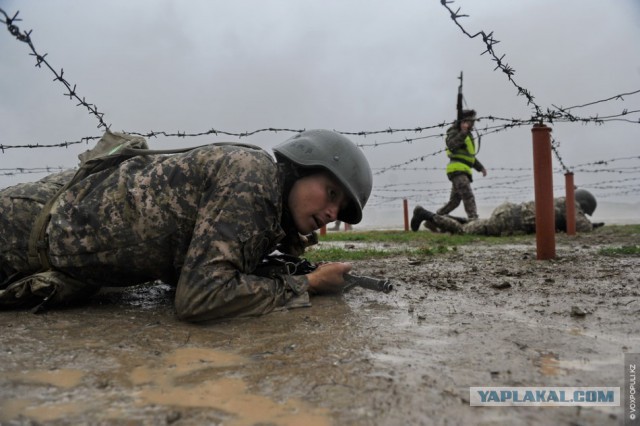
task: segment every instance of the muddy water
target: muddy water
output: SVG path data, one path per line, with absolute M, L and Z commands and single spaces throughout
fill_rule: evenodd
M 623 352 L 640 352 L 639 326 L 640 258 L 598 256 L 597 247 L 618 242 L 604 232 L 591 236 L 559 239 L 556 261 L 535 261 L 535 239 L 506 247 L 470 246 L 432 257 L 359 262 L 354 267 L 356 273 L 392 278 L 396 291 L 386 295 L 356 288 L 343 296 L 314 298 L 312 308 L 276 312 L 263 317 L 196 325 L 176 321 L 172 305 L 173 290 L 163 285 L 104 291 L 85 306 L 35 315 L 25 312 L 0 312 L 0 423 L 5 424 L 172 424 L 279 425 L 536 424 L 614 425 L 620 422 L 621 409 L 589 407 L 535 408 L 486 408 L 469 406 L 469 386 L 622 386 Z M 573 315 L 575 305 L 584 315 Z

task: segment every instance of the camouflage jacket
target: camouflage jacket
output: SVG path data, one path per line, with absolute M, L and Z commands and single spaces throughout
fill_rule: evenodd
M 282 208 L 282 189 L 277 166 L 271 156 L 261 149 L 232 145 L 208 145 L 181 154 L 136 156 L 113 168 L 91 175 L 64 191 L 53 205 L 47 230 L 49 245 L 48 256 L 54 268 L 88 285 L 97 286 L 123 286 L 159 280 L 176 286 L 175 305 L 179 318 L 196 321 L 235 316 L 259 315 L 288 304 L 294 299 L 308 298 L 308 281 L 305 276 L 279 276 L 268 278 L 251 275 L 263 257 L 272 252 L 285 234 L 281 226 Z
M 463 224 L 447 216 L 435 215 L 432 221 L 435 228 L 443 232 L 498 236 L 505 235 L 535 233 L 535 203 L 532 201 L 520 204 L 506 202 L 498 206 L 492 213 L 491 217 L 487 219 L 480 219 Z M 566 220 L 565 197 L 554 199 L 556 229 L 560 231 L 566 231 Z M 592 230 L 592 224 L 581 209 L 578 203 L 576 203 L 576 231 L 581 232 L 588 232 Z
M 456 123 L 453 126 L 449 127 L 446 132 L 445 140 L 447 148 L 451 151 L 463 150 L 466 151 L 466 143 L 465 141 L 468 136 L 471 139 L 475 147 L 475 141 L 471 132 L 465 132 L 460 130 L 456 121 Z M 476 170 L 480 172 L 484 169 L 484 166 L 476 156 L 475 158 L 476 153 L 470 154 L 476 159 L 471 167 Z M 453 174 L 459 174 L 462 172 L 453 172 Z

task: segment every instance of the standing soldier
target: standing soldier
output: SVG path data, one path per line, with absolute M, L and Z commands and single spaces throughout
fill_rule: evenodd
M 446 215 L 458 207 L 462 200 L 468 219 L 472 221 L 478 218 L 477 209 L 474 195 L 471 188 L 472 176 L 472 169 L 476 169 L 486 177 L 487 171 L 476 157 L 476 149 L 474 140 L 471 133 L 477 113 L 473 110 L 463 110 L 460 118 L 447 130 L 446 139 L 446 153 L 450 160 L 446 170 L 448 178 L 452 183 L 452 187 L 449 201 L 436 212 L 441 215 Z

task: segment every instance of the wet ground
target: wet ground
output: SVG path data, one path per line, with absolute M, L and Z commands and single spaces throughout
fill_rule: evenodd
M 275 313 L 259 318 L 239 319 L 197 326 L 175 320 L 171 289 L 164 285 L 107 291 L 95 297 L 87 306 L 35 315 L 28 312 L 0 312 L 0 424 L 255 425 L 400 425 L 513 424 L 618 425 L 622 416 L 621 407 L 470 407 L 469 386 L 574 386 L 623 387 L 623 353 L 640 351 L 640 256 L 603 256 L 598 249 L 640 243 L 640 234 L 619 236 L 603 227 L 591 235 L 558 236 L 555 261 L 536 261 L 535 237 L 504 245 L 475 244 L 433 256 L 355 262 L 354 273 L 391 278 L 396 288 L 390 295 L 355 288 L 345 295 L 313 298 L 313 307 Z

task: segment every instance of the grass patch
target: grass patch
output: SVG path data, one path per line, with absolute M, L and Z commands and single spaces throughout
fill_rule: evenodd
M 606 256 L 633 255 L 637 256 L 640 255 L 640 245 L 631 245 L 629 246 L 614 247 L 610 247 L 604 248 L 599 250 L 599 254 Z
M 374 246 L 387 244 L 394 247 L 386 247 L 382 249 L 370 248 L 312 247 L 303 256 L 313 262 L 324 261 L 349 261 L 386 258 L 401 255 L 419 257 L 425 257 L 437 255 L 457 250 L 458 246 L 474 244 L 491 245 L 524 243 L 535 244 L 535 234 L 498 237 L 471 235 L 457 235 L 434 233 L 422 229 L 417 232 L 407 232 L 400 230 L 329 232 L 325 236 L 318 235 L 320 242 L 343 242 L 368 243 Z M 627 237 L 631 235 L 640 234 L 640 225 L 607 225 L 594 231 L 605 235 Z M 615 248 L 606 248 L 599 251 L 601 255 L 640 255 L 640 246 L 635 245 Z
M 458 235 L 435 233 L 426 231 L 412 232 L 388 230 L 384 231 L 365 231 L 331 232 L 323 236 L 319 236 L 319 241 L 329 241 L 360 242 L 406 244 L 410 245 L 445 246 L 455 246 L 475 243 L 480 242 L 491 244 L 502 244 L 514 242 L 530 241 L 536 237 L 533 235 L 525 235 L 502 237 L 496 237 L 473 235 Z
M 397 255 L 408 254 L 411 250 L 405 248 L 392 250 L 364 249 L 352 250 L 335 247 L 329 247 L 327 248 L 314 248 L 307 251 L 304 255 L 305 258 L 312 262 L 326 261 L 328 262 L 343 261 L 351 261 L 362 260 L 377 259 L 395 256 Z
M 630 225 L 606 225 L 593 231 L 595 232 L 603 234 L 617 236 L 617 235 L 622 236 L 627 236 L 630 234 L 640 234 L 640 224 L 634 224 Z
M 324 246 L 319 246 L 312 247 L 305 252 L 304 257 L 310 261 L 314 262 L 325 261 L 346 261 L 365 260 L 387 258 L 401 255 L 415 257 L 424 257 L 431 256 L 457 250 L 456 245 L 461 243 L 452 239 L 456 243 L 451 245 L 441 244 L 427 244 L 421 239 L 402 239 L 397 240 L 388 238 L 383 240 L 375 235 L 369 235 L 365 238 L 353 238 L 353 234 L 349 238 L 341 239 L 339 238 L 331 240 L 336 241 L 367 243 L 375 245 L 394 244 L 395 247 L 387 247 L 380 249 L 368 247 L 360 248 L 355 248 Z M 320 241 L 327 241 L 321 238 Z

